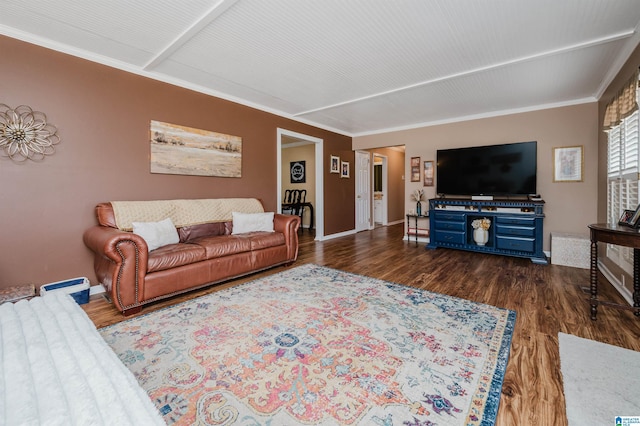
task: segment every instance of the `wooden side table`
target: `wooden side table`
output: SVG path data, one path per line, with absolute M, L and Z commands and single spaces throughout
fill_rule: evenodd
M 410 229 L 411 231 L 411 226 L 410 219 L 414 219 L 415 229 L 414 227 L 415 233 L 414 232 L 415 239 L 416 246 L 418 243 L 418 238 L 419 234 L 418 229 L 418 220 L 421 219 L 428 219 L 429 217 L 428 211 L 427 214 L 423 215 L 408 214 L 406 215 L 407 219 L 407 240 L 410 241 L 411 236 Z M 426 235 L 427 237 L 428 235 L 428 231 Z
M 590 291 L 591 295 L 590 299 L 591 319 L 595 321 L 597 316 L 597 311 L 598 305 L 602 305 L 619 309 L 632 310 L 636 316 L 640 316 L 640 230 L 633 228 L 610 223 L 606 224 L 595 224 L 589 225 L 591 241 L 590 266 Z M 602 242 L 634 248 L 633 285 L 633 306 L 629 306 L 611 302 L 598 300 L 598 269 L 597 265 L 598 251 L 597 242 Z
M 24 284 L 26 285 L 21 285 L 9 287 L 4 289 L 0 289 L 0 304 L 7 302 L 14 302 L 22 299 L 26 299 L 31 298 L 35 296 L 35 286 L 32 284 Z

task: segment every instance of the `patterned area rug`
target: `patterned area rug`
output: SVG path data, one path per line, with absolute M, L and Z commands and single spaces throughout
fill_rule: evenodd
M 101 334 L 148 392 L 168 424 L 237 425 L 402 425 L 415 426 L 438 425 L 491 425 L 495 422 L 515 319 L 515 312 L 314 265 L 304 265 L 101 329 Z

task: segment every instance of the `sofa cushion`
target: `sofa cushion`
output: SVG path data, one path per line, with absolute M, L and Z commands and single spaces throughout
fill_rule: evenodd
M 283 245 L 285 245 L 285 241 L 284 234 L 277 232 L 254 232 L 240 235 L 238 237 L 248 240 L 252 251 Z
M 228 235 L 231 233 L 231 222 L 216 222 L 182 227 L 177 230 L 180 238 L 180 242 L 191 242 L 191 241 L 201 237 L 211 236 Z
M 141 236 L 146 242 L 148 246 L 148 250 L 151 251 L 163 246 L 170 244 L 174 244 L 179 242 L 179 237 L 175 227 L 170 218 L 167 218 L 157 222 L 132 222 L 133 228 L 133 233 Z
M 200 246 L 189 244 L 178 243 L 164 246 L 157 249 L 149 253 L 148 260 L 147 272 L 155 272 L 165 270 L 206 260 L 206 254 L 204 248 Z
M 187 244 L 201 246 L 205 251 L 205 255 L 206 259 L 211 259 L 251 251 L 251 241 L 246 238 L 239 238 L 238 236 L 230 235 L 223 236 L 218 236 L 202 237 L 192 240 Z
M 260 213 L 250 213 L 232 212 L 233 223 L 232 234 L 242 234 L 244 233 L 261 231 L 266 232 L 274 232 L 274 227 L 273 222 L 274 216 L 274 212 Z

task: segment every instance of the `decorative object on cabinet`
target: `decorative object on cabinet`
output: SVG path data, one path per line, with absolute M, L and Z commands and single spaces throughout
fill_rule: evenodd
M 330 158 L 330 173 L 340 173 L 340 157 L 331 155 Z
M 349 171 L 350 165 L 349 167 L 349 162 L 343 161 L 341 163 L 341 178 L 349 178 L 350 176 Z
M 430 241 L 426 248 L 434 249 L 441 247 L 520 257 L 530 258 L 532 262 L 540 264 L 548 264 L 547 258 L 543 251 L 543 237 L 544 201 L 530 201 L 447 199 L 438 198 L 429 200 L 430 234 Z M 491 220 L 492 227 L 484 246 L 476 244 L 473 238 L 474 230 L 474 221 L 485 219 Z
M 56 127 L 48 123 L 45 113 L 33 111 L 31 107 L 24 105 L 12 108 L 5 104 L 0 104 L 0 147 L 3 155 L 18 163 L 28 160 L 39 161 L 44 159 L 46 155 L 51 155 L 55 153 L 55 147 L 60 141 Z
M 420 180 L 420 157 L 411 157 L 411 164 L 410 162 L 411 168 L 411 182 L 419 182 Z
M 424 161 L 424 167 L 423 174 L 424 178 L 423 183 L 424 186 L 434 186 L 434 161 Z
M 584 162 L 582 146 L 573 146 L 571 147 L 559 147 L 553 149 L 553 182 L 583 182 L 583 166 Z
M 151 120 L 150 128 L 150 173 L 226 177 L 241 177 L 242 143 L 241 137 Z
M 414 190 L 411 195 L 412 200 L 416 202 L 416 214 L 417 216 L 421 216 L 422 210 L 422 204 L 421 202 L 424 196 L 424 190 L 420 189 L 421 190 Z
M 474 219 L 471 224 L 472 228 L 474 228 L 473 235 L 474 240 L 476 244 L 480 246 L 484 246 L 488 242 L 489 236 L 489 229 L 491 225 L 491 220 L 485 217 L 481 219 Z
M 302 183 L 306 183 L 306 161 L 295 161 L 290 163 L 290 182 L 293 184 Z

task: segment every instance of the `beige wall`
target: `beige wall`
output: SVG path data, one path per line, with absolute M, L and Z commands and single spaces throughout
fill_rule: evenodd
M 306 190 L 306 201 L 311 203 L 314 208 L 317 206 L 316 200 L 315 187 L 316 182 L 315 179 L 315 147 L 312 143 L 306 145 L 289 148 L 283 148 L 282 153 L 282 193 L 284 198 L 284 190 L 291 189 Z M 290 162 L 305 161 L 306 175 L 306 183 L 291 183 L 290 174 Z M 305 209 L 302 226 L 308 228 L 310 224 L 310 211 Z
M 537 189 L 545 201 L 544 250 L 550 250 L 550 233 L 555 231 L 587 234 L 587 225 L 597 220 L 598 104 L 590 103 L 523 113 L 420 128 L 353 138 L 353 149 L 369 149 L 389 145 L 390 140 L 395 145 L 402 144 L 406 146 L 404 174 L 406 178 L 404 187 L 405 199 L 405 212 L 415 208 L 415 203 L 411 201 L 410 194 L 416 189 L 425 189 L 426 198 L 435 198 L 435 187 L 423 187 L 421 182 L 410 182 L 410 157 L 420 157 L 422 162 L 426 160 L 435 160 L 437 149 L 530 141 L 537 140 Z M 552 151 L 554 147 L 577 146 L 584 146 L 584 181 L 577 183 L 553 183 Z

